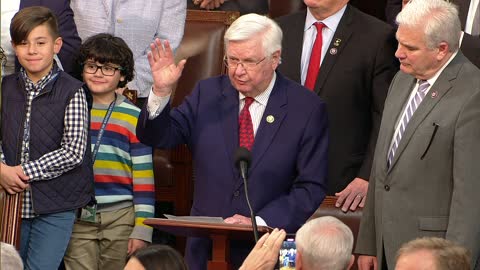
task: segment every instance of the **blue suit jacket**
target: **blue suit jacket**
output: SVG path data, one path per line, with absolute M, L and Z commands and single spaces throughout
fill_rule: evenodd
M 326 193 L 327 148 L 328 140 L 326 106 L 316 94 L 277 73 L 277 78 L 255 138 L 252 150 L 252 160 L 248 175 L 250 201 L 256 214 L 264 219 L 269 226 L 282 228 L 289 232 L 295 232 L 311 215 L 318 207 Z M 195 177 L 194 199 L 191 215 L 221 216 L 225 218 L 237 214 L 249 217 L 249 212 L 240 175 L 234 164 L 234 154 L 238 146 L 238 129 L 239 99 L 237 90 L 233 88 L 227 76 L 220 76 L 201 81 L 179 107 L 172 109 L 168 106 L 154 120 L 148 120 L 148 113 L 145 108 L 142 110 L 137 128 L 137 136 L 143 143 L 160 148 L 170 148 L 180 144 L 187 144 L 192 152 L 194 163 Z M 207 248 L 203 240 L 196 243 L 190 241 L 187 251 L 187 261 L 190 252 L 194 250 L 195 263 L 190 263 L 191 269 L 205 269 L 202 263 L 207 261 L 199 254 Z M 269 123 L 265 120 L 267 116 L 274 116 L 274 121 Z

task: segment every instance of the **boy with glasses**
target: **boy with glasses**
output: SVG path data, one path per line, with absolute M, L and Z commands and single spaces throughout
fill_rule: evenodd
M 71 240 L 64 259 L 66 269 L 123 269 L 127 255 L 144 246 L 152 240 L 152 228 L 143 224 L 143 219 L 154 217 L 154 186 L 152 156 L 152 149 L 140 143 L 136 136 L 135 129 L 140 110 L 122 95 L 117 95 L 115 90 L 125 86 L 134 77 L 134 65 L 133 54 L 123 39 L 107 34 L 98 34 L 87 39 L 80 49 L 78 62 L 83 68 L 82 76 L 93 98 L 90 129 L 91 135 L 91 146 L 94 174 L 96 204 L 84 209 L 82 214 L 74 226 Z

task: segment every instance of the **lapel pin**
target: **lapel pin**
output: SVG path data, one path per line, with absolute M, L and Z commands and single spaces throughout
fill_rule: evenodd
M 336 55 L 338 51 L 336 48 L 331 48 L 329 52 L 330 52 L 331 55 Z
M 437 91 L 433 91 L 431 94 L 431 98 L 436 98 L 438 96 L 438 92 Z
M 275 120 L 273 115 L 269 115 L 266 117 L 266 121 L 271 124 L 271 123 L 275 122 L 273 121 Z
M 341 40 L 340 38 L 336 38 L 333 44 L 335 46 L 340 46 Z

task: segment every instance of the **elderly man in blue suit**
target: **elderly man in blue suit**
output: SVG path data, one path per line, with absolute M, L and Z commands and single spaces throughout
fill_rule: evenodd
M 239 145 L 251 149 L 252 159 L 248 175 L 250 201 L 258 220 L 274 227 L 282 228 L 289 232 L 295 232 L 311 215 L 318 207 L 325 195 L 327 156 L 327 119 L 325 103 L 312 92 L 275 71 L 280 62 L 282 33 L 277 24 L 269 18 L 255 14 L 240 16 L 225 33 L 226 54 L 224 59 L 228 67 L 228 76 L 220 76 L 200 81 L 190 95 L 177 108 L 171 109 L 169 101 L 173 83 L 178 80 L 185 63 L 185 59 L 175 66 L 169 43 L 157 40 L 151 47 L 149 59 L 154 79 L 154 83 L 147 105 L 143 108 L 137 127 L 137 135 L 142 142 L 160 148 L 170 148 L 180 144 L 187 144 L 193 155 L 196 176 L 194 198 L 191 214 L 201 216 L 222 216 L 227 223 L 251 224 L 240 173 L 234 165 L 234 155 Z M 188 239 L 186 257 L 190 269 L 206 269 L 211 245 L 209 239 Z M 252 247 L 252 243 L 235 243 L 231 244 L 232 265 L 236 270 Z

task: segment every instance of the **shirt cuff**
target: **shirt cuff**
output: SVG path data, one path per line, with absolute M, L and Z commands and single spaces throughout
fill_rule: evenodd
M 170 94 L 166 96 L 162 97 L 155 95 L 153 91 L 153 88 L 151 88 L 147 103 L 147 109 L 149 113 L 149 119 L 151 120 L 155 118 L 161 113 L 168 103 L 170 99 L 171 95 Z

